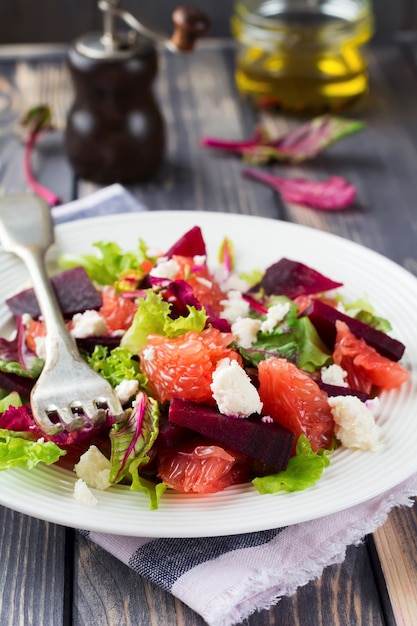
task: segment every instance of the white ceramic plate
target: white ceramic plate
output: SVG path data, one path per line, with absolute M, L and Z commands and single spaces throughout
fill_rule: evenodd
M 158 510 L 149 511 L 146 496 L 119 485 L 105 492 L 95 492 L 99 503 L 94 509 L 78 504 L 73 497 L 74 474 L 58 468 L 39 467 L 30 472 L 20 469 L 0 473 L 0 503 L 23 513 L 63 525 L 117 534 L 159 537 L 188 537 L 233 534 L 267 529 L 302 522 L 341 510 L 369 499 L 396 485 L 417 471 L 417 376 L 417 340 L 415 307 L 417 300 L 417 279 L 397 265 L 364 247 L 332 235 L 297 225 L 261 218 L 230 214 L 167 211 L 110 216 L 64 224 L 56 228 L 58 251 L 87 252 L 94 241 L 104 239 L 116 241 L 126 250 L 134 248 L 140 236 L 150 247 L 166 250 L 177 238 L 194 225 L 200 225 L 207 243 L 209 259 L 216 263 L 218 248 L 225 234 L 234 241 L 238 269 L 264 268 L 284 256 L 303 262 L 345 285 L 344 292 L 352 300 L 367 295 L 378 313 L 392 321 L 394 336 L 408 346 L 402 363 L 413 372 L 411 378 L 401 390 L 382 394 L 379 422 L 385 447 L 381 453 L 339 450 L 333 455 L 331 464 L 318 484 L 304 492 L 261 496 L 250 484 L 231 488 L 209 496 L 164 494 Z M 2 335 L 12 330 L 13 324 L 4 302 L 5 298 L 27 285 L 27 275 L 20 262 L 0 252 L 2 275 L 0 286 L 0 331 Z

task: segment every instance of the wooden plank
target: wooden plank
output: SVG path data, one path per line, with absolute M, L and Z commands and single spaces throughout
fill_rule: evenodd
M 240 180 L 241 162 L 200 150 L 197 142 L 203 134 L 228 132 L 237 138 L 251 131 L 256 115 L 245 102 L 235 100 L 232 50 L 214 49 L 197 52 L 194 61 L 177 58 L 168 60 L 163 54 L 157 88 L 168 127 L 168 158 L 164 170 L 155 181 L 130 189 L 152 209 L 173 208 L 242 212 L 274 216 L 281 211 L 286 219 L 337 233 L 368 245 L 415 269 L 414 235 L 415 231 L 413 162 L 415 158 L 415 131 L 412 124 L 412 103 L 416 94 L 415 79 L 393 49 L 370 58 L 374 102 L 362 113 L 368 119 L 369 133 L 333 148 L 312 166 L 299 171 L 319 176 L 337 173 L 351 177 L 358 186 L 361 205 L 349 213 L 330 215 L 278 204 L 269 189 Z M 95 623 L 175 626 L 204 623 L 193 612 L 167 594 L 143 581 L 118 561 L 81 537 L 76 537 L 76 553 L 73 624 Z M 284 600 L 273 609 L 253 616 L 246 626 L 260 626 L 265 623 L 298 624 L 305 626 L 327 625 L 329 613 L 334 624 L 363 624 L 382 625 L 379 602 L 365 548 L 349 548 L 344 564 L 327 569 L 322 578 L 301 589 L 293 598 Z M 12 540 L 4 534 L 13 527 L 13 540 L 20 547 L 16 554 L 23 554 L 36 529 L 41 539 L 33 541 L 37 550 L 45 543 L 49 555 L 61 546 L 59 531 L 49 531 L 51 526 L 4 513 L 2 555 L 8 559 Z M 12 185 L 25 187 L 21 169 L 21 150 L 10 137 L 4 139 L 2 154 Z M 18 610 L 5 605 L 4 616 L 12 614 L 17 621 L 28 614 L 37 616 L 35 602 L 28 592 Z M 35 575 L 27 562 L 15 565 L 9 563 L 10 572 L 20 580 L 33 576 L 26 584 L 34 590 Z M 57 155 L 47 154 L 38 164 L 38 173 L 46 183 L 51 181 L 51 171 L 45 175 Z M 58 573 L 55 586 L 50 590 L 49 599 L 62 601 L 63 585 Z M 272 127 L 296 122 L 283 116 L 275 114 L 265 118 Z M 95 186 L 82 182 L 79 187 L 80 195 L 94 190 Z M 396 136 L 402 150 L 393 152 Z M 410 528 L 410 537 L 416 522 L 413 518 Z M 40 566 L 46 577 L 46 562 Z M 10 576 L 7 567 L 1 575 Z
M 389 514 L 387 522 L 374 533 L 374 538 L 386 584 L 397 626 L 414 626 L 416 622 L 417 610 L 417 548 L 415 539 L 417 523 L 417 504 L 410 509 L 403 508 L 394 510 Z
M 1 563 L 0 578 L 1 584 L 0 607 L 0 623 L 4 626 L 25 626 L 29 624 L 36 626 L 57 626 L 63 623 L 65 555 L 65 528 L 34 519 L 0 506 L 0 545 Z
M 10 110 L 4 120 L 3 132 L 0 136 L 0 147 L 2 155 L 1 187 L 3 193 L 13 193 L 17 191 L 30 190 L 24 174 L 24 146 L 21 134 L 18 129 L 19 122 L 27 111 L 34 106 L 41 104 L 48 104 L 52 111 L 55 130 L 40 137 L 31 158 L 31 165 L 34 175 L 38 182 L 46 186 L 50 185 L 53 191 L 61 197 L 63 202 L 72 200 L 73 186 L 73 176 L 64 148 L 64 131 L 67 111 L 72 98 L 72 90 L 63 54 L 57 56 L 53 56 L 30 63 L 25 60 L 19 60 L 14 64 L 10 62 L 3 63 L 5 68 L 3 88 L 10 98 Z

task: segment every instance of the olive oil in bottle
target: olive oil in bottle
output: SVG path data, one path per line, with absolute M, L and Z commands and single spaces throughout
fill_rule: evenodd
M 341 109 L 367 91 L 368 81 L 364 47 L 373 35 L 373 15 L 369 0 L 237 0 L 231 22 L 232 32 L 237 42 L 235 78 L 239 91 L 250 96 L 256 105 L 279 105 L 284 109 L 301 112 L 309 110 L 320 111 Z

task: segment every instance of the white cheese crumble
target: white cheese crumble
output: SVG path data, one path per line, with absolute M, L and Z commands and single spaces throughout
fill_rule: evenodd
M 45 360 L 46 356 L 46 337 L 44 336 L 37 336 L 39 337 L 35 337 L 35 351 L 37 356 L 41 359 Z
M 202 277 L 198 277 L 197 276 L 196 281 L 205 287 L 209 289 L 210 289 L 213 287 L 213 283 L 209 279 Z
M 175 279 L 180 269 L 178 263 L 173 259 L 159 261 L 156 266 L 151 269 L 150 274 L 151 276 L 159 278 L 165 278 L 171 280 Z
M 261 325 L 261 321 L 256 319 L 246 317 L 244 318 L 239 318 L 232 324 L 231 329 L 235 339 L 238 344 L 242 347 L 246 349 L 250 348 L 256 340 L 258 331 L 260 330 Z
M 216 278 L 220 285 L 221 289 L 224 293 L 231 291 L 236 291 L 245 292 L 249 289 L 250 285 L 245 280 L 241 279 L 238 275 L 233 273 L 228 275 L 226 278 L 218 272 L 216 274 Z
M 290 309 L 290 305 L 289 301 L 284 303 L 279 303 L 268 308 L 266 319 L 262 323 L 261 328 L 261 332 L 266 333 L 272 332 L 275 327 L 285 318 Z
M 27 329 L 30 324 L 32 320 L 32 318 L 29 313 L 24 313 L 21 317 L 22 324 L 26 327 Z
M 321 370 L 321 379 L 323 383 L 347 388 L 348 384 L 346 380 L 347 373 L 341 366 L 336 364 L 333 364 L 327 367 L 323 367 Z
M 329 403 L 335 423 L 335 434 L 344 447 L 373 451 L 377 451 L 381 450 L 383 446 L 379 441 L 380 433 L 380 428 L 376 425 L 373 413 L 357 396 L 336 396 L 328 398 Z
M 81 504 L 85 506 L 93 507 L 97 505 L 98 501 L 91 491 L 83 479 L 79 479 L 75 482 L 73 494 L 75 499 Z
M 244 370 L 237 361 L 226 358 L 220 360 L 212 376 L 212 382 L 210 386 L 213 393 L 213 397 L 217 404 L 219 411 L 224 414 L 229 416 L 245 418 L 254 413 L 260 413 L 262 409 L 262 404 L 257 390 Z
M 221 300 L 220 303 L 223 308 L 221 315 L 223 317 L 231 324 L 239 318 L 247 317 L 249 313 L 250 307 L 249 303 L 242 297 L 242 292 L 235 290 L 230 290 L 227 294 L 227 299 Z
M 124 379 L 115 388 L 116 394 L 120 401 L 122 405 L 127 403 L 131 397 L 136 395 L 138 391 L 139 385 L 138 380 L 128 380 Z
M 205 265 L 206 261 L 206 255 L 196 255 L 193 257 L 193 261 L 194 265 L 198 266 L 202 266 Z
M 106 332 L 106 321 L 101 317 L 97 311 L 93 310 L 87 310 L 84 312 L 75 314 L 72 319 L 73 323 L 73 326 L 70 333 L 74 338 L 83 338 L 93 336 L 104 336 Z
M 104 490 L 110 487 L 109 477 L 110 473 L 110 462 L 95 445 L 91 445 L 87 451 L 83 454 L 81 456 L 78 463 L 74 466 L 74 470 L 78 478 L 82 479 L 88 486 L 101 490 Z

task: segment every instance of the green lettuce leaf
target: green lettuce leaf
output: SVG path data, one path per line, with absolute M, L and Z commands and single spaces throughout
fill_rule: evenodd
M 322 475 L 324 468 L 330 464 L 328 457 L 329 450 L 319 450 L 318 454 L 313 451 L 307 438 L 302 434 L 298 440 L 296 448 L 296 455 L 290 459 L 286 470 L 266 476 L 256 478 L 252 481 L 257 490 L 262 494 L 270 494 L 282 491 L 290 492 L 303 490 L 313 485 L 319 480 Z
M 166 319 L 168 316 L 171 308 L 170 304 L 163 300 L 162 296 L 158 293 L 149 290 L 145 298 L 138 302 L 138 307 L 131 325 L 121 339 L 121 346 L 126 348 L 133 354 L 137 354 L 146 343 L 149 334 L 165 335 L 164 328 Z
M 25 433 L 0 429 L 0 470 L 7 470 L 18 466 L 28 469 L 33 469 L 38 463 L 42 462 L 48 465 L 55 463 L 60 457 L 65 455 L 66 451 L 62 450 L 58 445 L 51 441 L 35 440 L 34 436 L 26 432 Z
M 387 319 L 377 316 L 372 305 L 366 297 L 360 298 L 353 302 L 347 302 L 342 294 L 336 294 L 336 299 L 342 303 L 343 307 L 348 314 L 362 322 L 382 332 L 387 333 L 392 330 L 392 325 Z
M 84 267 L 89 277 L 97 283 L 102 285 L 106 285 L 115 283 L 123 272 L 130 270 L 141 270 L 142 263 L 145 261 L 155 262 L 155 258 L 148 256 L 147 247 L 143 240 L 139 239 L 137 250 L 131 251 L 123 251 L 116 242 L 98 241 L 93 244 L 99 251 L 102 256 L 98 256 L 90 254 L 76 255 L 68 253 L 61 255 L 58 261 L 60 268 L 67 269 L 80 265 Z
M 34 357 L 30 362 L 30 369 L 25 369 L 19 362 L 13 361 L 7 361 L 0 359 L 0 371 L 7 373 L 15 374 L 27 378 L 37 378 L 40 374 L 44 365 L 44 361 L 38 357 Z
M 256 284 L 260 282 L 264 275 L 264 271 L 263 271 L 259 269 L 255 269 L 250 272 L 251 273 L 246 272 L 243 272 L 239 274 L 239 278 L 244 281 L 250 286 L 256 285 Z
M 307 372 L 313 372 L 322 367 L 329 364 L 332 358 L 323 342 L 319 336 L 314 326 L 308 317 L 303 316 L 298 318 L 294 330 L 294 336 L 299 350 L 298 361 L 298 367 Z
M 159 405 L 153 398 L 147 396 L 143 391 L 137 395 L 133 410 L 128 413 L 127 419 L 113 425 L 110 431 L 111 451 L 111 466 L 109 479 L 111 483 L 118 483 L 128 474 L 130 465 L 135 460 L 136 468 L 149 462 L 148 454 L 159 433 Z
M 256 340 L 249 349 L 238 348 L 245 360 L 256 366 L 264 359 L 272 357 L 284 358 L 294 363 L 301 369 L 308 372 L 313 372 L 330 363 L 331 357 L 325 345 L 319 336 L 314 326 L 307 316 L 298 317 L 298 309 L 295 303 L 285 296 L 272 296 L 267 307 L 278 304 L 290 303 L 290 308 L 283 321 L 276 326 L 272 331 L 267 333 L 259 332 Z
M 187 306 L 189 313 L 187 317 L 180 317 L 175 320 L 169 317 L 171 305 L 164 300 L 161 294 L 148 290 L 146 297 L 138 302 L 138 307 L 131 325 L 121 339 L 121 346 L 127 349 L 133 354 L 137 354 L 143 347 L 146 344 L 148 335 L 151 334 L 173 337 L 180 335 L 190 330 L 201 332 L 205 326 L 207 317 L 204 309 L 198 310 L 194 307 Z
M 0 399 L 0 413 L 2 413 L 7 410 L 10 406 L 16 407 L 20 407 L 23 404 L 19 395 L 17 392 L 11 392 Z
M 111 350 L 106 346 L 96 345 L 91 355 L 87 356 L 87 360 L 92 369 L 100 373 L 114 388 L 124 380 L 138 380 L 140 387 L 145 388 L 147 384 L 147 377 L 139 370 L 139 361 L 133 357 L 132 353 L 125 348 L 119 346 Z
M 206 324 L 207 316 L 204 309 L 197 310 L 194 306 L 187 305 L 187 309 L 189 313 L 187 316 L 181 316 L 175 319 L 167 318 L 164 325 L 164 333 L 168 338 L 176 337 L 192 330 L 201 333 Z
M 161 497 L 168 487 L 165 483 L 154 483 L 141 476 L 138 472 L 138 467 L 140 464 L 140 459 L 137 459 L 130 464 L 129 469 L 129 473 L 131 474 L 132 478 L 131 490 L 144 492 L 147 496 L 149 500 L 150 510 L 157 510 Z

